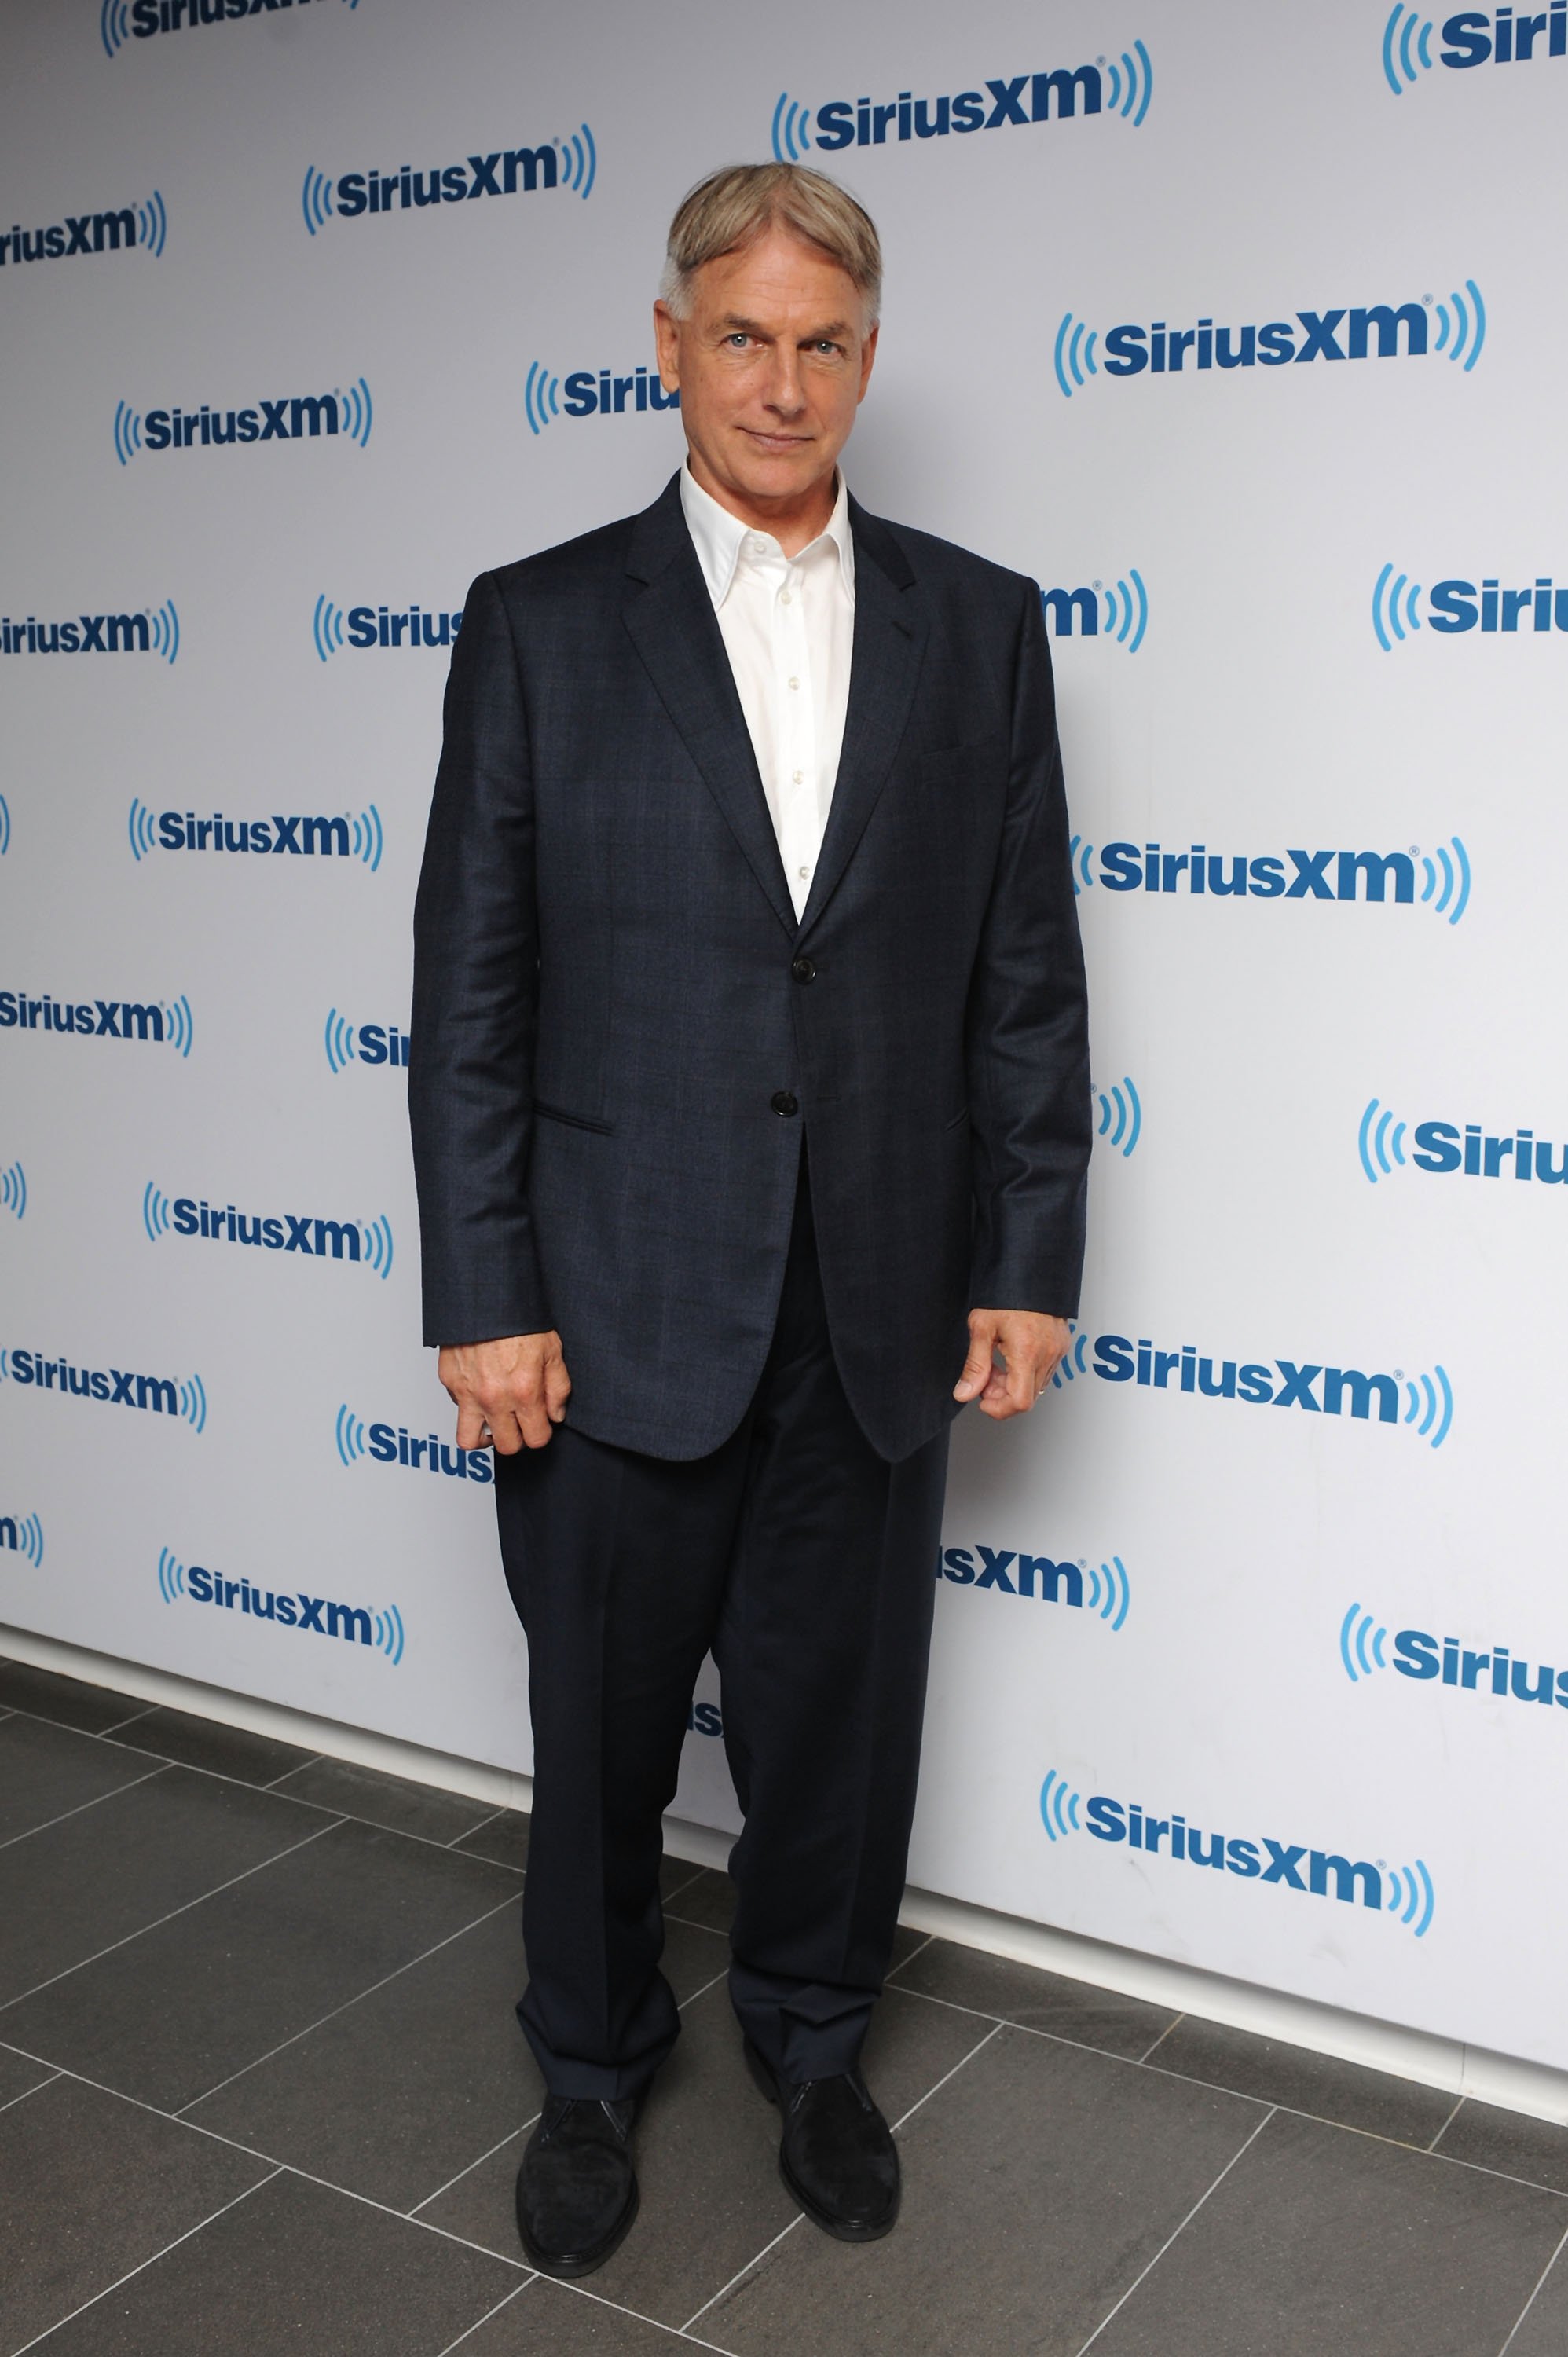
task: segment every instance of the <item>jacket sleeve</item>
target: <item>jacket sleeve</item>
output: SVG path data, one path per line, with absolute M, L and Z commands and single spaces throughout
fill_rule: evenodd
M 971 1306 L 1030 1310 L 1068 1318 L 1077 1313 L 1084 1244 L 1087 1170 L 1091 1143 L 1085 976 L 1076 914 L 1049 650 L 1038 591 L 1028 584 L 1015 660 L 1008 796 L 994 876 L 970 987 L 967 1045 L 976 1211 Z
M 414 912 L 414 968 L 409 1102 L 421 1225 L 424 1340 L 435 1347 L 543 1330 L 551 1326 L 527 1199 L 538 966 L 533 808 L 526 720 L 518 661 L 505 606 L 494 576 L 483 574 L 469 589 L 445 700 L 444 736 Z

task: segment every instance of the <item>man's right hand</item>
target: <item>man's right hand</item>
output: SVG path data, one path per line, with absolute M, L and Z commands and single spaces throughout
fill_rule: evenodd
M 516 1454 L 521 1448 L 541 1448 L 550 1441 L 553 1426 L 563 1421 L 572 1386 L 558 1333 L 553 1330 L 440 1349 L 438 1376 L 458 1409 L 456 1446 L 475 1450 L 493 1444 L 499 1454 Z

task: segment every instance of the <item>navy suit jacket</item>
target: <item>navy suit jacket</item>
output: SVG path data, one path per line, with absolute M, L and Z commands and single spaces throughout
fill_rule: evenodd
M 591 1437 L 672 1459 L 708 1454 L 739 1424 L 770 1346 L 804 1145 L 834 1359 L 854 1413 L 875 1449 L 897 1462 L 950 1418 L 972 1305 L 1076 1313 L 1090 1136 L 1085 1002 L 1047 643 L 1036 585 L 945 542 L 872 517 L 852 500 L 856 595 L 847 720 L 827 832 L 804 915 L 797 921 L 722 636 L 683 518 L 676 479 L 649 510 L 476 580 L 451 662 L 444 738 L 417 901 L 410 1103 L 421 1211 L 425 1340 L 442 1345 L 557 1328 L 574 1384 L 567 1420 Z

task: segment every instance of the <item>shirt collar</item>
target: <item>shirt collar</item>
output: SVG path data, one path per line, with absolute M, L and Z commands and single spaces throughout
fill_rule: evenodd
M 744 544 L 751 528 L 702 489 L 684 462 L 680 474 L 680 492 L 684 517 L 714 609 L 722 607 L 729 592 Z M 854 588 L 854 555 L 846 483 L 840 469 L 835 505 L 820 538 L 831 541 L 837 554 L 844 593 L 853 600 Z

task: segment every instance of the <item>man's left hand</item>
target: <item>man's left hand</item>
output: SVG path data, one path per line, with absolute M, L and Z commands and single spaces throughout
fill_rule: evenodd
M 975 1402 L 994 1421 L 1029 1412 L 1065 1355 L 1070 1341 L 1070 1329 L 1064 1319 L 1038 1313 L 1002 1309 L 974 1308 L 969 1313 L 970 1351 L 953 1395 L 961 1403 Z

